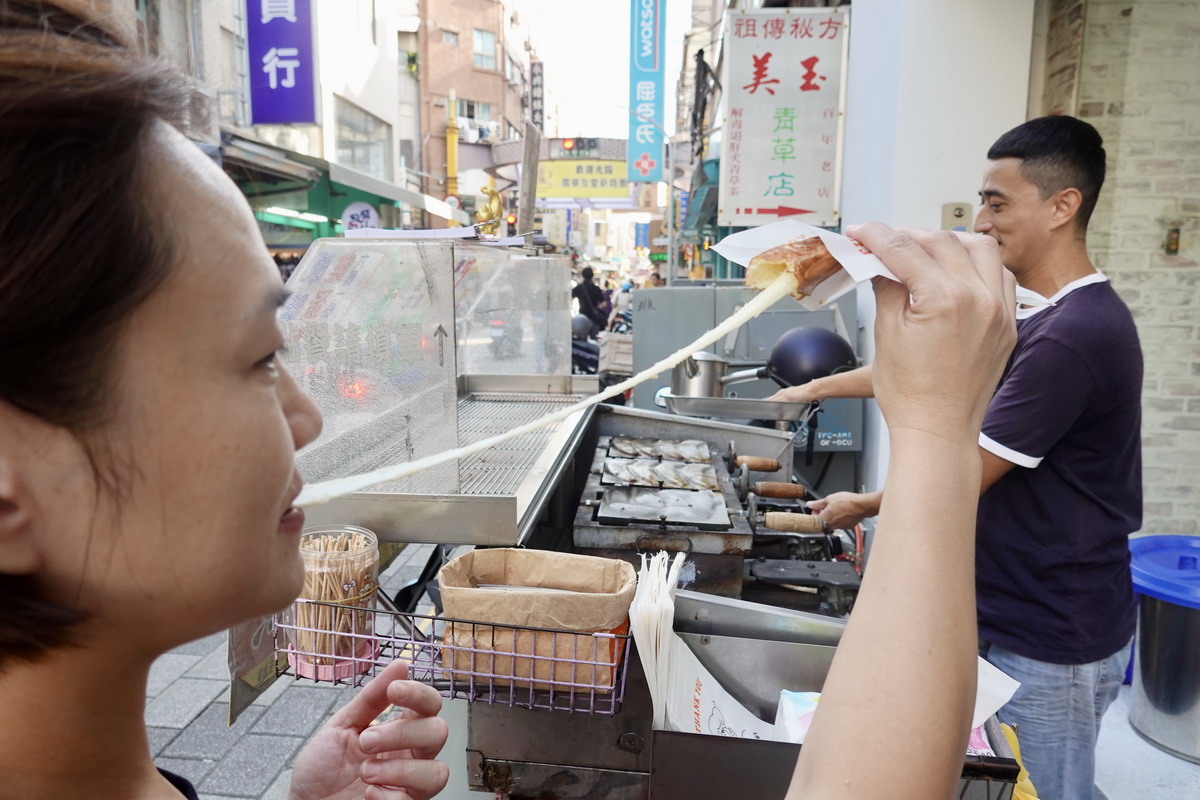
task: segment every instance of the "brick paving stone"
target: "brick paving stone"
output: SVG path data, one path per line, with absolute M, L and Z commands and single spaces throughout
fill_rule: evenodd
M 268 735 L 250 733 L 240 738 L 237 747 L 228 753 L 198 787 L 200 791 L 209 794 L 241 796 L 257 798 L 262 796 L 305 740 L 300 737 Z
M 227 633 L 223 631 L 202 638 L 174 648 L 170 652 L 173 654 L 178 654 L 193 655 L 202 657 L 206 655 L 219 645 L 224 643 L 227 638 Z
M 221 643 L 201 659 L 185 673 L 187 677 L 229 681 L 229 674 L 227 648 L 225 641 Z
M 163 750 L 163 755 L 168 757 L 220 759 L 232 748 L 241 737 L 247 734 L 264 711 L 261 707 L 251 707 L 245 710 L 232 727 L 227 725 L 228 704 L 211 704 Z
M 155 757 L 181 732 L 177 729 L 171 728 L 148 727 L 147 730 L 151 756 Z
M 155 759 L 155 765 L 160 768 L 176 774 L 187 780 L 195 786 L 199 784 L 213 769 L 216 765 L 216 761 L 209 759 L 195 759 L 159 757 Z
M 196 655 L 169 653 L 161 656 L 155 660 L 149 673 L 146 692 L 146 697 L 156 697 L 172 683 L 183 675 L 200 661 L 200 657 Z
M 179 678 L 148 703 L 145 712 L 145 721 L 148 726 L 170 728 L 183 728 L 202 712 L 222 691 L 227 686 L 223 682 L 186 678 Z
M 339 693 L 337 689 L 311 688 L 300 685 L 304 682 L 295 682 L 289 681 L 290 685 L 283 693 L 265 712 L 252 729 L 255 734 L 265 733 L 307 737 L 313 732 L 337 699 Z
M 287 800 L 288 796 L 288 791 L 290 787 L 292 770 L 288 768 L 281 773 L 260 800 Z

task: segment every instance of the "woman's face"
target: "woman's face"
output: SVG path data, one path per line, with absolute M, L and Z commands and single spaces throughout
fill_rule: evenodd
M 298 594 L 304 574 L 297 546 L 304 515 L 291 507 L 302 483 L 294 464 L 294 451 L 316 438 L 321 426 L 319 412 L 273 355 L 283 344 L 274 316 L 284 294 L 281 281 L 243 197 L 222 171 L 181 135 L 163 125 L 151 135 L 149 199 L 166 225 L 176 262 L 167 279 L 133 316 L 118 341 L 114 373 L 117 395 L 111 423 L 86 440 L 96 447 L 102 469 L 112 466 L 117 490 L 94 489 L 86 460 L 57 474 L 74 476 L 60 485 L 61 507 L 49 506 L 42 512 L 61 517 L 47 530 L 42 571 L 68 602 L 95 614 L 99 625 L 153 651 L 282 608 Z M 69 464 L 69 451 L 55 452 Z

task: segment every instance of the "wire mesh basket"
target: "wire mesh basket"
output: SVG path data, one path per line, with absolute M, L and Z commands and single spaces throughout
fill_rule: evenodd
M 430 685 L 446 698 L 538 709 L 614 715 L 622 704 L 632 641 L 627 627 L 614 633 L 590 633 L 496 624 L 377 609 L 367 610 L 302 599 L 274 617 L 275 649 L 286 656 L 292 673 L 299 678 L 359 685 L 397 659 L 407 663 L 411 679 Z

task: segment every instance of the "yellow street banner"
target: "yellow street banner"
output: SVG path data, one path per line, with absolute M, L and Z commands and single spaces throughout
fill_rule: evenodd
M 562 159 L 539 162 L 537 196 L 541 198 L 628 198 L 629 192 L 624 161 L 589 159 Z

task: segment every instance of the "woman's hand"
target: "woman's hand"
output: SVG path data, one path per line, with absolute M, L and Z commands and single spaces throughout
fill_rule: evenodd
M 861 494 L 848 492 L 835 492 L 821 499 L 814 500 L 807 503 L 808 510 L 825 520 L 830 529 L 852 529 L 863 520 L 878 514 L 880 493 Z
M 946 438 L 977 437 L 982 419 L 1015 340 L 1015 278 L 1001 263 L 997 243 L 988 236 L 941 231 L 893 230 L 879 222 L 848 228 L 848 234 L 859 240 L 888 265 L 901 282 L 874 278 L 877 309 L 875 327 L 876 349 L 873 378 L 875 396 L 891 431 L 907 429 Z
M 407 664 L 397 661 L 388 666 L 323 726 L 295 760 L 289 800 L 428 800 L 445 786 L 449 774 L 447 765 L 434 759 L 446 742 L 447 724 L 436 716 L 441 708 L 441 698 L 432 687 L 407 680 Z M 390 704 L 404 710 L 398 717 L 377 725 L 370 725 Z

